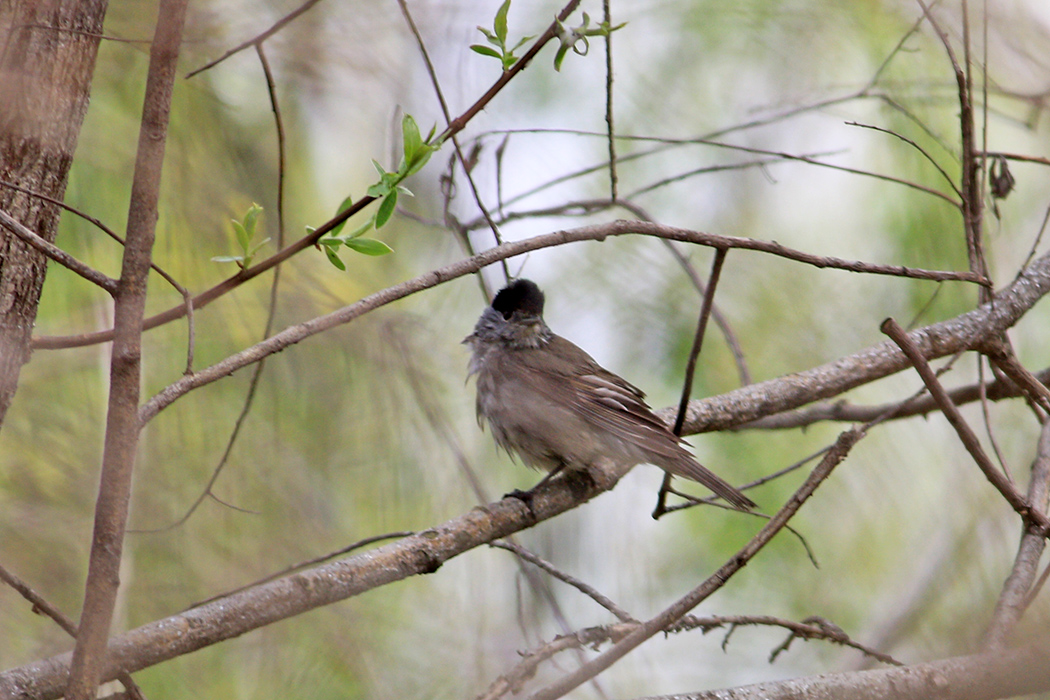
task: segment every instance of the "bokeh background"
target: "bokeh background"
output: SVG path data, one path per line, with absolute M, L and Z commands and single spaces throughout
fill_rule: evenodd
M 467 511 L 479 503 L 454 453 L 462 449 L 491 499 L 540 476 L 498 453 L 476 424 L 463 339 L 486 302 L 475 279 L 463 278 L 399 302 L 269 358 L 253 407 L 213 493 L 235 509 L 211 499 L 175 528 L 215 470 L 249 389 L 250 369 L 194 392 L 165 410 L 146 428 L 136 469 L 131 519 L 115 631 L 132 628 L 293 564 L 383 532 L 421 529 Z M 907 137 L 958 178 L 958 106 L 950 61 L 915 4 L 906 1 L 613 2 L 613 20 L 629 24 L 613 35 L 616 129 L 646 139 L 714 138 L 737 146 L 810 157 L 949 190 L 924 155 L 899 138 L 850 123 L 879 126 Z M 786 532 L 697 613 L 826 617 L 854 637 L 908 662 L 964 653 L 978 644 L 1018 543 L 1019 522 L 989 487 L 941 417 L 886 424 L 861 443 L 794 521 L 818 563 Z M 149 697 L 461 698 L 477 695 L 523 651 L 566 631 L 507 552 L 483 548 L 440 569 L 135 674 Z M 708 145 L 619 140 L 619 190 L 662 224 L 763 239 L 819 254 L 929 268 L 966 268 L 961 217 L 941 199 L 885 180 Z M 412 114 L 423 129 L 445 126 L 430 80 L 396 2 L 322 2 L 266 43 L 287 132 L 285 237 L 290 241 L 329 218 L 347 195 L 359 198 L 377 177 L 369 159 L 396 166 L 401 114 Z M 0 559 L 69 615 L 79 615 L 102 448 L 109 346 L 35 352 L 0 435 Z M 273 119 L 259 58 L 250 49 L 176 86 L 154 261 L 191 290 L 203 290 L 236 270 L 210 258 L 236 252 L 230 221 L 258 202 L 266 235 L 276 239 L 278 161 Z M 700 297 L 664 242 L 626 237 L 549 249 L 509 262 L 511 271 L 537 280 L 548 292 L 548 324 L 647 392 L 656 408 L 676 402 Z M 973 308 L 976 288 L 816 269 L 761 254 L 733 251 L 716 300 L 739 340 L 753 381 L 805 369 L 880 342 L 883 317 L 928 324 Z M 535 211 L 608 195 L 604 44 L 593 38 L 588 56 L 570 55 L 555 73 L 551 46 L 471 123 L 460 140 L 482 146 L 474 176 L 484 202 L 496 213 Z M 660 471 L 639 466 L 609 495 L 520 535 L 521 543 L 607 594 L 638 618 L 649 617 L 714 571 L 761 523 L 708 507 L 651 520 Z M 441 177 L 452 151 L 446 146 L 407 186 L 416 194 L 378 235 L 396 251 L 379 259 L 344 252 L 345 273 L 309 250 L 282 268 L 275 322 L 277 330 L 352 303 L 363 295 L 464 257 L 463 245 L 445 224 Z M 745 628 L 722 650 L 723 632 L 655 638 L 574 697 L 622 697 L 693 690 L 860 667 L 860 655 L 822 642 L 799 642 L 769 665 L 783 630 Z M 1050 13 L 1040 0 L 987 2 L 987 47 L 980 2 L 970 9 L 975 60 L 988 62 L 987 148 L 1047 157 Z M 126 216 L 148 51 L 145 43 L 104 41 L 66 201 L 121 231 Z M 464 111 L 499 75 L 499 63 L 469 50 L 500 5 L 496 1 L 409 2 L 453 115 Z M 700 460 L 738 484 L 781 469 L 831 442 L 842 426 L 818 424 L 803 431 L 725 433 L 691 438 Z M 1013 163 L 1018 189 L 985 222 L 991 274 L 999 287 L 1011 280 L 1037 240 L 1050 196 L 1046 166 Z M 297 3 L 201 0 L 192 4 L 181 65 L 184 74 L 268 27 Z M 196 313 L 196 368 L 205 367 L 261 339 L 273 277 L 265 275 Z M 112 310 L 104 296 L 64 269 L 51 267 L 36 332 L 56 336 L 109 327 Z M 0 666 L 7 668 L 72 648 L 65 635 L 7 588 L 0 590 Z M 1024 484 L 1039 427 L 1021 402 L 993 405 L 990 425 L 1015 478 Z M 151 396 L 183 373 L 188 329 L 183 320 L 146 333 L 144 396 Z M 66 214 L 57 243 L 111 276 L 118 273 L 121 249 L 89 224 Z M 741 379 L 724 336 L 710 330 L 693 394 L 706 397 L 739 387 Z M 154 2 L 111 1 L 105 33 L 133 41 L 151 37 Z M 584 216 L 527 216 L 500 227 L 507 240 L 628 215 L 617 209 Z M 1044 303 L 1011 336 L 1031 369 L 1045 368 L 1049 325 Z M 595 603 L 556 581 L 550 585 L 571 630 L 613 621 Z M 514 3 L 509 14 L 511 39 L 542 32 L 561 6 L 544 0 Z M 855 404 L 900 400 L 921 385 L 912 373 L 854 391 Z M 772 512 L 804 477 L 796 472 L 753 493 Z M 463 223 L 480 215 L 459 170 L 449 211 Z M 962 14 L 958 2 L 945 2 L 936 13 L 961 56 Z M 148 314 L 179 303 L 180 295 L 154 276 Z M 966 356 L 945 380 L 954 386 L 976 380 L 976 360 Z M 679 248 L 705 277 L 710 250 Z M 540 674 L 552 678 L 578 663 L 567 654 Z M 1046 605 L 1038 601 L 1027 617 L 1032 629 L 1046 622 Z M 493 244 L 483 225 L 469 236 L 477 250 Z M 497 265 L 484 273 L 491 289 L 504 281 Z M 584 1 L 582 9 L 600 19 L 601 4 Z

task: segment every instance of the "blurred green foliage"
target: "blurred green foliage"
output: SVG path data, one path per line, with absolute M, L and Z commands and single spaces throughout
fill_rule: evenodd
M 464 386 L 466 352 L 459 344 L 485 303 L 474 280 L 462 279 L 390 306 L 268 358 L 250 416 L 213 493 L 184 524 L 159 532 L 129 533 L 117 632 L 168 615 L 206 598 L 377 533 L 424 528 L 468 510 L 477 502 L 438 421 L 443 421 L 492 498 L 539 478 L 497 452 L 474 424 L 473 386 Z M 616 129 L 621 133 L 687 139 L 758 120 L 769 124 L 721 133 L 724 142 L 768 151 L 826 155 L 825 160 L 949 190 L 925 157 L 894 136 L 846 125 L 850 120 L 893 130 L 913 140 L 958 178 L 956 108 L 944 53 L 926 31 L 901 42 L 917 16 L 895 3 L 706 1 L 613 5 L 616 82 Z M 803 510 L 795 525 L 821 566 L 813 567 L 799 538 L 785 534 L 699 613 L 825 616 L 862 641 L 872 641 L 914 586 L 922 601 L 888 650 L 907 661 L 964 651 L 978 638 L 1016 547 L 1017 529 L 938 418 L 886 426 L 870 436 Z M 386 210 L 374 207 L 346 224 L 356 234 L 379 225 L 395 256 L 347 255 L 342 272 L 312 249 L 282 267 L 275 329 L 310 319 L 465 255 L 445 223 L 442 187 L 456 189 L 449 211 L 463 222 L 478 216 L 465 179 L 441 183 L 450 150 L 421 137 L 415 122 L 443 124 L 414 44 L 394 6 L 320 4 L 265 46 L 276 70 L 288 148 L 285 242 L 326 220 L 349 195 L 356 202 L 376 180 L 370 161 L 402 164 L 381 174 Z M 313 697 L 463 697 L 478 693 L 525 650 L 562 632 L 546 600 L 529 590 L 506 552 L 477 550 L 439 571 L 291 620 L 136 674 L 151 700 L 195 695 L 226 698 Z M 636 199 L 659 222 L 725 234 L 777 240 L 789 247 L 847 258 L 946 270 L 967 264 L 959 217 L 945 202 L 893 183 L 794 162 L 743 168 L 756 156 L 697 144 L 656 150 L 651 142 L 620 141 L 619 193 L 672 181 Z M 35 353 L 0 435 L 0 560 L 68 614 L 79 614 L 103 435 L 109 346 Z M 209 260 L 235 251 L 228 223 L 260 203 L 257 238 L 277 238 L 277 146 L 262 71 L 250 50 L 176 87 L 154 260 L 193 292 L 207 289 L 232 271 Z M 509 266 L 545 286 L 549 324 L 649 393 L 654 407 L 675 403 L 701 296 L 660 240 L 623 238 L 538 252 Z M 821 270 L 750 252 L 730 251 L 716 301 L 738 337 L 754 381 L 805 369 L 882 341 L 877 324 L 886 316 L 929 323 L 973 307 L 974 288 Z M 644 619 L 711 572 L 760 526 L 757 520 L 706 508 L 651 521 L 659 473 L 645 466 L 593 504 L 522 534 L 523 542 Z M 545 60 L 520 76 L 463 135 L 464 143 L 486 129 L 576 129 L 598 134 L 515 133 L 500 147 L 502 200 L 607 159 L 603 61 L 598 50 L 553 74 Z M 179 521 L 218 465 L 248 390 L 249 369 L 181 398 L 146 427 L 136 469 L 130 528 L 155 531 Z M 147 52 L 141 44 L 104 42 L 66 201 L 121 232 L 126 215 Z M 770 668 L 763 663 L 781 631 L 738 630 L 723 657 L 715 635 L 677 635 L 614 668 L 607 682 L 617 696 L 677 691 L 849 667 L 857 657 L 817 642 L 795 648 Z M 413 7 L 450 103 L 471 104 L 492 80 L 491 61 L 468 50 L 475 26 L 493 17 L 495 2 Z M 841 426 L 824 424 L 804 431 L 722 433 L 691 438 L 700 460 L 738 484 L 774 472 L 830 443 Z M 260 340 L 268 312 L 270 272 L 196 313 L 195 368 L 205 367 Z M 240 3 L 213 2 L 196 6 L 188 24 L 184 73 L 259 31 L 292 6 L 274 1 L 248 14 Z M 108 299 L 63 269 L 51 267 L 36 333 L 57 336 L 110 326 Z M 6 668 L 71 648 L 67 638 L 8 589 L 0 589 L 0 665 Z M 183 319 L 145 334 L 144 398 L 178 378 L 185 367 L 187 326 Z M 1035 171 L 1017 167 L 1021 183 L 989 245 L 994 261 L 1030 245 L 1039 198 L 1030 194 Z M 119 272 L 121 247 L 78 217 L 65 215 L 57 243 L 110 276 Z M 723 336 L 711 325 L 692 394 L 705 397 L 739 387 L 739 373 Z M 996 437 L 1022 480 L 1036 427 L 1021 407 L 996 408 Z M 522 210 L 609 195 L 608 170 L 599 168 L 522 201 Z M 518 2 L 497 16 L 492 36 L 541 32 L 558 7 Z M 152 33 L 142 3 L 112 3 L 107 34 L 139 39 Z M 553 592 L 573 628 L 609 622 L 608 614 L 556 583 Z M 488 136 L 474 172 L 483 199 L 498 216 L 495 144 Z M 918 380 L 901 375 L 850 395 L 857 404 L 892 401 L 918 388 Z M 501 229 L 509 240 L 612 216 L 507 221 Z M 799 484 L 804 470 L 759 489 L 755 498 L 770 512 Z M 1037 151 L 1046 131 L 996 121 L 1016 150 Z M 147 314 L 181 303 L 180 294 L 154 275 Z M 863 90 L 891 54 L 870 94 L 776 120 L 771 117 Z M 923 563 L 946 551 L 946 565 L 923 590 Z M 710 252 L 682 249 L 706 279 Z M 962 362 L 953 383 L 973 380 L 973 362 Z M 397 198 L 399 183 L 409 174 L 415 199 Z M 735 167 L 688 177 L 697 167 Z M 492 239 L 483 231 L 471 235 L 480 248 Z

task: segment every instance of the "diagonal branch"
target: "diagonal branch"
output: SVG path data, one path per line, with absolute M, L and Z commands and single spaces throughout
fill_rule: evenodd
M 656 616 L 644 622 L 610 649 L 580 668 L 530 696 L 529 700 L 555 700 L 597 675 L 648 639 L 666 629 L 724 585 L 728 578 L 744 567 L 774 536 L 782 530 L 816 489 L 846 457 L 852 448 L 865 434 L 861 429 L 851 429 L 841 434 L 833 447 L 789 500 L 746 545 L 705 581 Z
M 456 278 L 477 272 L 492 263 L 538 249 L 564 244 L 572 241 L 599 240 L 618 235 L 641 234 L 717 247 L 738 247 L 769 252 L 788 251 L 777 243 L 703 233 L 646 222 L 620 221 L 551 233 L 505 244 L 375 293 L 337 311 L 285 329 L 268 339 L 231 356 L 208 368 L 174 382 L 152 398 L 139 413 L 143 424 L 187 392 L 215 381 L 237 370 L 321 332 L 350 321 L 377 308 Z M 976 280 L 970 272 L 957 273 L 914 270 L 898 266 L 881 266 L 796 253 L 791 259 L 802 258 L 819 267 L 835 267 L 852 271 L 917 276 L 925 279 L 940 278 Z M 1020 283 L 1020 279 L 1050 281 L 1050 256 L 1033 263 L 1025 275 L 1010 286 L 1030 292 L 1039 289 L 1038 285 Z M 1021 303 L 1007 326 L 1016 321 L 1038 296 Z M 996 309 L 997 318 L 1008 319 L 1003 314 L 1013 308 L 1010 304 L 1000 304 Z M 903 364 L 886 373 L 902 370 Z M 764 413 L 747 418 L 752 421 Z
M 259 45 L 317 4 L 321 0 L 308 0 L 297 8 L 285 15 L 263 32 L 225 52 L 222 56 L 188 73 L 184 78 L 188 79 L 219 64 L 228 58 L 250 47 Z
M 280 264 L 309 247 L 315 245 L 326 234 L 375 201 L 377 197 L 365 196 L 307 235 L 265 259 L 208 289 L 192 299 L 192 309 L 198 309 L 223 296 L 247 281 Z M 570 0 L 558 15 L 557 20 L 534 42 L 533 46 L 484 93 L 475 103 L 459 116 L 451 121 L 445 131 L 437 137 L 436 142 L 440 143 L 463 130 L 470 121 L 488 105 L 513 77 L 523 71 L 544 45 L 556 36 L 557 21 L 564 21 L 577 7 L 581 0 Z M 114 330 L 108 330 L 68 337 L 34 339 L 33 344 L 34 349 L 52 349 L 85 346 L 113 340 Z M 185 314 L 187 306 L 181 305 L 147 318 L 143 324 L 143 329 L 147 330 L 180 318 Z
M 553 479 L 534 491 L 530 507 L 513 497 L 478 508 L 422 532 L 363 553 L 262 584 L 138 628 L 110 639 L 102 679 L 112 679 L 122 670 L 131 673 L 328 604 L 413 576 L 435 572 L 443 563 L 460 554 L 529 527 L 581 505 L 615 485 L 616 477 L 600 473 Z M 63 693 L 71 655 L 67 653 L 0 673 L 0 697 L 30 697 L 41 700 L 59 697 Z
M 993 463 L 984 451 L 976 435 L 969 426 L 940 383 L 919 347 L 892 318 L 885 320 L 880 327 L 897 344 L 912 363 L 949 422 L 956 431 L 961 441 L 987 479 L 1001 494 L 1016 512 L 1020 514 L 1025 520 L 1038 526 L 1044 533 L 1050 529 L 1050 521 L 1041 511 L 1034 511 L 1028 501 Z
M 44 255 L 111 294 L 115 294 L 117 287 L 117 281 L 92 268 L 32 231 L 6 212 L 0 209 L 0 223 L 24 242 L 37 250 Z
M 893 342 L 885 341 L 859 352 L 807 370 L 743 387 L 721 395 L 691 402 L 683 434 L 718 431 L 739 426 L 751 421 L 839 395 L 851 389 L 911 367 L 907 358 Z M 986 341 L 1011 327 L 1050 290 L 1050 253 L 1040 258 L 1011 284 L 996 295 L 992 301 L 954 318 L 911 331 L 908 335 L 928 360 L 982 347 Z M 668 424 L 673 420 L 673 413 L 666 409 L 658 413 Z

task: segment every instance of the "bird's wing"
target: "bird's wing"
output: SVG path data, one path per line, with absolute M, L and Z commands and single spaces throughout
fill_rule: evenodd
M 625 380 L 601 367 L 584 351 L 565 339 L 555 336 L 541 357 L 541 351 L 525 353 L 521 358 L 530 369 L 549 380 L 538 382 L 535 388 L 546 394 L 559 405 L 567 405 L 587 423 L 618 438 L 626 444 L 639 448 L 649 461 L 675 474 L 697 481 L 740 508 L 751 509 L 756 505 L 731 485 L 700 464 L 682 445 L 681 439 L 673 434 L 644 401 L 644 393 Z

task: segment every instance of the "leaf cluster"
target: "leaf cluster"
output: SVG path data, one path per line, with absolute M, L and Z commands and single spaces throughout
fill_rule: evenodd
M 399 183 L 424 167 L 434 152 L 440 148 L 441 141 L 434 141 L 436 127 L 432 127 L 425 140 L 421 135 L 417 123 L 411 115 L 406 114 L 402 120 L 403 156 L 396 171 L 388 172 L 375 158 L 371 161 L 381 179 L 368 188 L 367 196 L 382 199 L 376 213 L 363 224 L 344 237 L 339 235 L 345 226 L 345 221 L 334 227 L 329 235 L 319 240 L 318 244 L 325 253 L 332 265 L 345 272 L 346 266 L 337 254 L 343 245 L 358 253 L 373 256 L 385 255 L 394 251 L 385 243 L 377 239 L 362 237 L 373 228 L 377 230 L 383 227 L 389 220 L 396 208 L 399 194 L 413 196 L 412 192 Z M 353 203 L 352 198 L 348 196 L 341 204 L 336 215 L 348 210 Z
M 242 270 L 250 266 L 255 254 L 272 239 L 268 237 L 257 243 L 253 242 L 256 235 L 256 229 L 259 217 L 263 210 L 258 204 L 252 203 L 241 220 L 231 220 L 237 243 L 241 251 L 241 255 L 214 256 L 210 259 L 215 262 L 235 262 Z
M 507 71 L 517 62 L 518 58 L 514 52 L 521 48 L 524 44 L 533 39 L 533 35 L 525 36 L 512 46 L 508 48 L 507 43 L 508 29 L 507 16 L 512 0 L 506 0 L 498 9 L 494 18 L 492 31 L 479 25 L 477 28 L 485 37 L 491 46 L 476 44 L 470 46 L 471 50 L 481 55 L 493 57 L 500 60 L 503 71 Z

